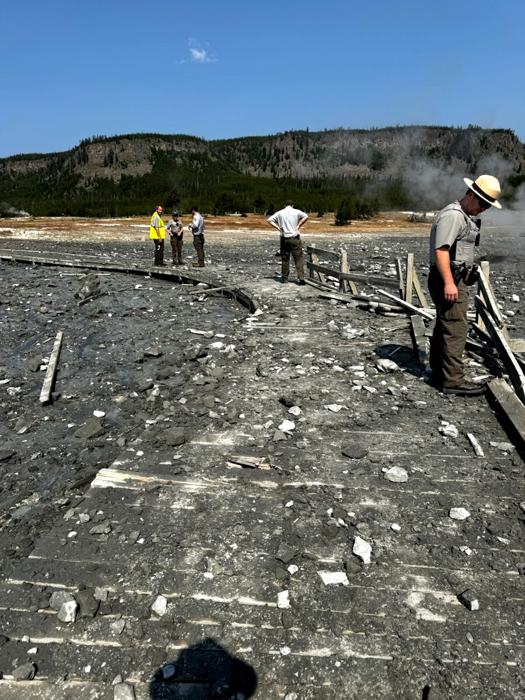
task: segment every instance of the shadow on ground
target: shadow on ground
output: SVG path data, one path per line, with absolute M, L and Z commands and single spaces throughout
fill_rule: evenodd
M 425 367 L 415 358 L 415 354 L 412 347 L 402 345 L 394 343 L 390 343 L 374 347 L 374 352 L 378 357 L 393 360 L 401 368 L 407 372 L 419 378 L 425 374 Z
M 250 665 L 231 654 L 213 639 L 208 638 L 181 651 L 176 660 L 161 667 L 150 682 L 149 693 L 150 700 L 247 700 L 254 696 L 257 686 L 257 675 Z

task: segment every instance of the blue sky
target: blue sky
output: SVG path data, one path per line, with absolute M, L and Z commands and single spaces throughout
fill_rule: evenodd
M 23 152 L 41 152 L 67 149 L 86 136 L 138 132 L 188 133 L 208 138 L 270 133 L 299 128 L 368 127 L 418 123 L 512 128 L 525 140 L 525 53 L 524 49 L 525 1 L 403 0 L 267 0 L 263 2 L 232 0 L 126 0 L 0 0 L 2 35 L 0 46 L 0 156 Z

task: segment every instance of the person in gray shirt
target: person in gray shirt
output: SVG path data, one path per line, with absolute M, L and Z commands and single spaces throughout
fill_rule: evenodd
M 170 241 L 172 250 L 172 265 L 181 265 L 183 261 L 182 259 L 183 239 L 183 227 L 179 217 L 179 213 L 175 210 L 172 217 L 168 223 L 166 229 L 170 237 Z
M 468 189 L 463 198 L 448 205 L 437 213 L 431 229 L 429 247 L 430 269 L 428 283 L 429 291 L 436 307 L 436 321 L 430 346 L 429 362 L 432 372 L 431 383 L 445 394 L 455 394 L 469 396 L 479 395 L 484 392 L 486 386 L 466 382 L 464 377 L 463 356 L 467 335 L 468 285 L 476 281 L 474 261 L 475 248 L 479 243 L 481 221 L 475 218 L 491 206 L 502 208 L 498 201 L 501 191 L 499 181 L 491 175 L 482 175 L 474 181 L 464 177 Z

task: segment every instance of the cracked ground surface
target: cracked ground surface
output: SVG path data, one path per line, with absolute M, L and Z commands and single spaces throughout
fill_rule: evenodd
M 486 399 L 443 398 L 424 382 L 424 370 L 413 354 L 406 316 L 385 317 L 320 298 L 316 288 L 277 284 L 276 239 L 267 236 L 216 241 L 208 237 L 212 264 L 194 276 L 215 284 L 243 286 L 263 311 L 253 317 L 229 300 L 148 277 L 98 274 L 103 297 L 79 307 L 75 298 L 83 270 L 2 263 L 2 450 L 2 572 L 0 604 L 0 697 L 5 698 L 258 698 L 521 698 L 524 686 L 523 581 L 525 527 L 523 462 Z M 496 231 L 486 240 L 495 289 L 516 337 L 524 337 L 525 321 L 513 293 L 524 299 L 522 237 L 502 239 Z M 354 236 L 319 240 L 324 247 L 347 246 L 352 269 L 389 274 L 394 256 L 413 251 L 423 273 L 426 237 Z M 46 255 L 143 262 L 152 254 L 147 243 L 79 243 L 32 239 L 16 240 L 16 248 Z M 59 328 L 66 332 L 53 404 L 38 406 L 43 361 Z M 68 593 L 77 608 L 74 622 L 63 622 L 63 600 L 51 596 Z M 369 565 L 353 552 L 360 539 L 371 546 Z M 475 434 L 486 456 L 475 456 L 466 434 Z M 471 357 L 469 374 L 485 375 L 488 368 Z M 471 514 L 464 521 L 450 518 L 450 508 L 464 508 Z M 442 435 L 443 420 L 456 425 L 458 437 Z M 473 612 L 460 599 L 465 591 L 480 604 Z M 343 583 L 325 584 L 319 572 L 336 574 Z M 393 466 L 404 471 L 401 482 L 388 480 Z M 398 365 L 384 372 L 379 359 L 389 358 Z M 0 247 L 14 249 L 13 239 L 4 238 Z

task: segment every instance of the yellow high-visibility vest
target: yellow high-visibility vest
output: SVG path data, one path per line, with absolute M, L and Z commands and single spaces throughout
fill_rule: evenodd
M 152 239 L 158 239 L 165 240 L 165 225 L 161 216 L 157 212 L 153 212 L 155 213 L 151 217 L 150 221 L 149 238 Z M 157 231 L 153 224 L 156 216 L 158 217 L 160 224 L 158 228 L 159 233 L 157 235 Z

